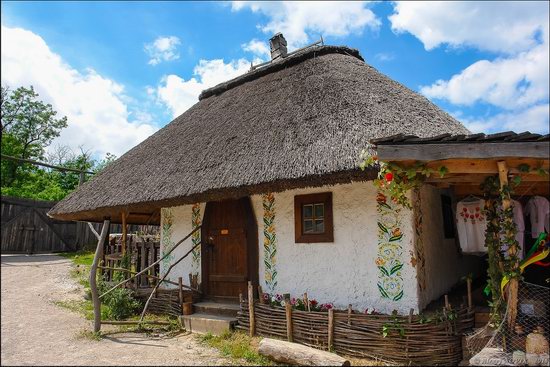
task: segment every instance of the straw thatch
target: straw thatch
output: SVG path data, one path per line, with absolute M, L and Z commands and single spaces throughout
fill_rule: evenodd
M 125 208 L 131 211 L 148 213 L 161 207 L 248 195 L 254 193 L 345 182 L 369 178 L 364 172 L 358 171 L 359 154 L 369 139 L 401 133 L 412 134 L 424 137 L 445 133 L 469 133 L 461 124 L 422 96 L 383 75 L 365 63 L 357 51 L 344 47 L 323 46 L 306 50 L 203 92 L 200 101 L 173 121 L 124 155 L 106 169 L 55 206 L 49 215 L 61 219 L 100 220 Z

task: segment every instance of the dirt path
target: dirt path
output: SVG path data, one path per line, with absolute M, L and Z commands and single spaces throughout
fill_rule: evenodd
M 82 297 L 82 289 L 69 278 L 70 261 L 54 255 L 15 256 L 1 255 L 1 365 L 225 365 L 232 364 L 231 360 L 221 356 L 218 351 L 202 345 L 191 335 L 182 335 L 171 338 L 155 338 L 136 333 L 112 334 L 98 341 L 92 340 L 79 336 L 85 330 L 91 330 L 91 323 L 78 314 L 57 306 L 52 302 Z

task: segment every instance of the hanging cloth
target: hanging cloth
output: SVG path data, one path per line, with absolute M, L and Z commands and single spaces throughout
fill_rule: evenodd
M 522 206 L 520 202 L 515 200 L 511 200 L 511 205 L 513 212 L 513 220 L 517 228 L 517 232 L 515 238 L 518 243 L 518 252 L 517 254 L 521 261 L 523 259 L 524 237 L 525 226 Z M 503 253 L 507 254 L 508 246 L 502 242 L 501 249 Z M 503 238 L 505 233 L 501 233 L 501 241 Z M 502 213 L 499 214 L 502 215 Z
M 525 215 L 530 217 L 531 223 L 531 228 L 532 238 L 537 238 L 539 235 L 541 233 L 550 231 L 550 202 L 545 197 L 537 196 L 533 196 L 528 202 L 525 208 Z
M 487 224 L 484 212 L 485 201 L 482 199 L 471 197 L 458 202 L 456 212 L 457 230 L 461 248 L 464 253 L 479 254 L 487 253 L 487 249 L 485 246 L 485 235 Z

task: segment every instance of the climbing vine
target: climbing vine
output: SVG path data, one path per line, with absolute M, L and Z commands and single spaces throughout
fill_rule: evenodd
M 429 168 L 424 163 L 416 162 L 412 166 L 404 167 L 392 162 L 385 162 L 379 161 L 377 157 L 364 150 L 361 155 L 362 160 L 360 167 L 363 171 L 370 166 L 378 170 L 378 174 L 377 178 L 373 180 L 374 184 L 391 199 L 394 203 L 399 204 L 408 209 L 412 209 L 412 205 L 408 196 L 410 190 L 420 188 L 423 182 L 431 175 L 437 171 L 442 178 L 449 171 L 445 166 L 441 166 L 436 170 Z

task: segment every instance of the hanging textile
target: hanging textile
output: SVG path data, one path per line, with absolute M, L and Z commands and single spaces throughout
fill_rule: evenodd
M 511 205 L 513 212 L 513 220 L 517 228 L 517 232 L 515 238 L 518 243 L 518 252 L 517 254 L 520 259 L 523 259 L 524 237 L 525 225 L 524 220 L 524 216 L 522 206 L 520 202 L 515 200 L 511 200 Z M 501 247 L 503 253 L 507 254 L 508 247 L 503 241 Z M 501 233 L 501 239 L 503 239 L 505 233 Z M 500 212 L 499 215 L 503 215 Z
M 473 199 L 458 201 L 456 215 L 458 236 L 461 248 L 464 253 L 482 254 L 487 252 L 487 248 L 485 246 L 485 233 L 487 224 L 484 212 L 485 201 L 483 199 L 475 198 Z
M 525 208 L 525 215 L 530 217 L 531 223 L 531 228 L 532 238 L 537 238 L 539 235 L 541 233 L 550 231 L 550 202 L 545 197 L 537 196 L 533 196 L 528 202 Z

